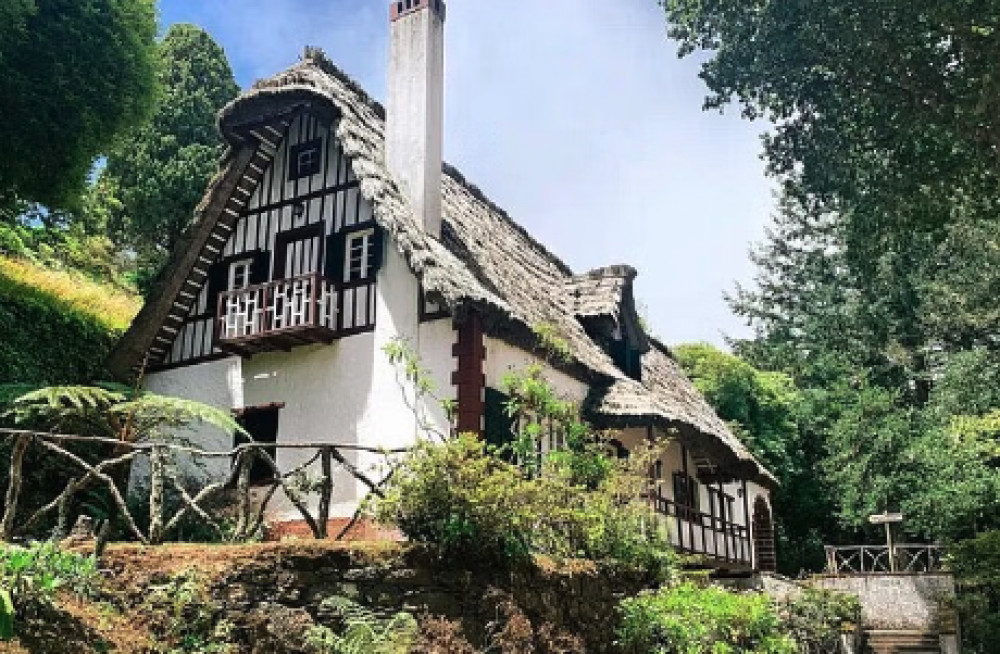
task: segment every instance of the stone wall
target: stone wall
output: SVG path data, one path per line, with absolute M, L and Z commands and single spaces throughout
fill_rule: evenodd
M 247 652 L 297 652 L 293 645 L 311 625 L 328 622 L 324 613 L 325 599 L 344 597 L 387 617 L 403 609 L 419 617 L 440 617 L 459 624 L 470 643 L 482 647 L 513 615 L 542 639 L 576 639 L 582 649 L 549 649 L 536 643 L 535 652 L 580 651 L 599 653 L 612 651 L 616 606 L 622 595 L 635 593 L 645 586 L 642 579 L 599 572 L 589 565 L 579 564 L 506 572 L 495 570 L 466 570 L 454 562 L 433 560 L 416 548 L 383 543 L 374 551 L 371 546 L 302 541 L 294 543 L 269 543 L 247 547 L 188 548 L 181 546 L 141 550 L 119 547 L 108 551 L 107 562 L 124 587 L 142 590 L 190 569 L 202 574 L 218 619 L 236 626 L 236 639 Z
M 814 578 L 810 583 L 818 587 L 856 595 L 862 603 L 864 627 L 868 629 L 908 630 L 949 633 L 954 632 L 954 615 L 955 589 L 953 577 L 948 574 L 921 574 L 917 575 L 898 574 L 890 575 L 826 576 Z

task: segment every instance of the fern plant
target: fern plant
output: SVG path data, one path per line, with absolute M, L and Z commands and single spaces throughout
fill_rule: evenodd
M 48 431 L 59 431 L 88 436 L 109 438 L 130 442 L 163 438 L 176 431 L 197 424 L 207 424 L 229 432 L 245 433 L 229 412 L 197 401 L 159 395 L 120 385 L 108 384 L 96 386 L 51 386 L 23 393 L 8 403 L 9 408 L 1 415 L 12 420 L 17 426 Z M 0 386 L 0 398 L 10 394 L 16 388 Z
M 343 627 L 337 630 L 323 626 L 314 626 L 307 635 L 307 644 L 315 654 L 408 654 L 418 633 L 418 624 L 411 614 L 401 611 L 389 618 L 381 618 L 364 606 L 343 597 L 333 597 L 324 601 L 321 606 Z

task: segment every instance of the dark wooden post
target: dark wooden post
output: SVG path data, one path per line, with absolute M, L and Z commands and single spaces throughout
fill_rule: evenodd
M 166 456 L 165 448 L 161 445 L 154 445 L 150 453 L 150 487 L 149 510 L 150 514 L 149 535 L 150 544 L 156 545 L 162 543 L 163 537 L 163 523 Z
M 318 525 L 320 538 L 324 539 L 328 537 L 328 527 L 331 499 L 333 489 L 332 466 L 332 454 L 329 447 L 324 447 L 321 451 L 321 462 L 323 478 L 319 503 Z
M 30 442 L 30 436 L 19 436 L 13 445 L 9 473 L 9 482 L 6 494 L 3 519 L 0 523 L 0 540 L 9 541 L 13 533 L 14 521 L 22 483 L 22 468 L 24 456 Z

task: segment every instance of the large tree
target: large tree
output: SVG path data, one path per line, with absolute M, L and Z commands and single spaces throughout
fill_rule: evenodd
M 207 182 L 215 171 L 223 146 L 215 125 L 216 115 L 222 107 L 236 96 L 239 90 L 224 51 L 205 31 L 193 25 L 177 24 L 168 30 L 159 47 L 161 96 L 152 120 L 137 131 L 109 156 L 104 174 L 108 182 L 115 187 L 127 218 L 127 227 L 130 243 L 153 268 L 160 262 L 189 223 L 194 209 L 204 192 Z
M 3 146 L 0 150 L 0 212 L 7 216 L 15 214 L 15 197 L 55 207 L 73 205 L 85 187 L 87 176 L 96 157 L 109 149 L 120 134 L 147 119 L 153 103 L 155 84 L 155 45 L 156 23 L 153 0 L 0 0 L 0 80 L 4 80 L 0 101 Z

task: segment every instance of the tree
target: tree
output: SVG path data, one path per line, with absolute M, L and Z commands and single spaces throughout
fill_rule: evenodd
M 0 97 L 0 114 L 3 118 L 3 146 L 0 150 L 0 215 L 15 216 L 18 198 L 56 207 L 72 206 L 83 190 L 95 158 L 108 150 L 122 133 L 146 120 L 154 102 L 156 20 L 153 0 L 0 0 L 0 77 L 5 85 Z
M 775 130 L 764 142 L 770 170 L 831 210 L 850 216 L 852 245 L 879 247 L 878 236 L 888 229 L 938 229 L 960 207 L 968 214 L 989 214 L 995 209 L 1000 143 L 1000 77 L 995 54 L 1000 46 L 1000 4 L 995 0 L 968 2 L 854 0 L 832 3 L 793 3 L 764 0 L 661 0 L 683 56 L 700 49 L 710 52 L 700 74 L 712 92 L 705 105 L 720 108 L 736 99 L 747 118 L 765 117 L 775 122 Z
M 137 130 L 109 156 L 103 177 L 114 188 L 127 216 L 129 239 L 141 257 L 150 262 L 153 270 L 160 264 L 190 221 L 194 210 L 216 168 L 223 146 L 215 125 L 216 115 L 222 107 L 236 96 L 239 90 L 223 50 L 206 32 L 192 25 L 178 24 L 169 29 L 159 46 L 161 97 L 151 122 Z
M 775 474 L 781 485 L 773 496 L 777 528 L 779 569 L 793 575 L 804 569 L 821 570 L 824 558 L 822 546 L 837 531 L 827 518 L 835 508 L 829 499 L 830 487 L 815 472 L 826 453 L 803 419 L 807 401 L 787 374 L 760 371 L 743 360 L 706 344 L 676 346 L 673 350 L 681 366 L 720 416 L 727 421 L 756 457 Z

